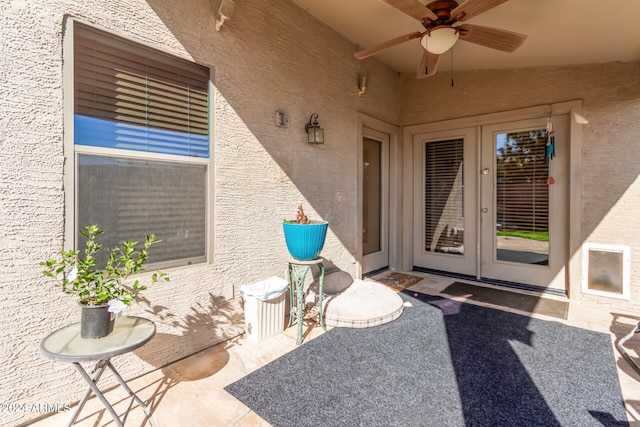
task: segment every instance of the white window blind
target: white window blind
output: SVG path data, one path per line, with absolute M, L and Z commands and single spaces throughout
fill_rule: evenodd
M 108 248 L 112 248 L 126 240 L 143 242 L 145 234 L 155 233 L 162 242 L 151 249 L 149 262 L 156 263 L 183 265 L 206 261 L 206 194 L 206 165 L 199 165 L 128 159 L 88 155 L 79 155 L 78 160 L 78 222 L 82 230 L 86 225 L 97 224 L 106 231 L 100 241 Z M 106 258 L 98 261 L 106 262 Z
M 208 140 L 209 127 L 208 114 L 208 96 L 209 70 L 205 67 L 164 54 L 80 24 L 76 24 L 74 50 L 75 144 L 190 156 L 209 157 Z

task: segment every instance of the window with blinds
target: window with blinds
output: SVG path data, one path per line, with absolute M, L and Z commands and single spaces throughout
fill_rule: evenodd
M 209 166 L 209 116 L 208 105 L 209 69 L 157 51 L 75 22 L 74 27 L 74 134 L 76 182 L 75 196 L 77 221 L 76 234 L 87 225 L 98 224 L 105 232 L 100 243 L 111 249 L 125 240 L 144 242 L 145 234 L 155 234 L 162 242 L 150 250 L 150 263 L 160 267 L 184 265 L 206 261 L 208 172 Z M 78 236 L 78 244 L 83 244 L 83 239 Z
M 205 67 L 176 58 L 164 54 L 77 23 L 74 29 L 74 132 L 75 144 L 140 151 L 200 157 L 209 157 L 208 85 L 209 81 L 209 70 Z
M 454 140 L 435 141 L 425 143 L 425 251 L 455 254 L 460 255 L 464 254 L 464 189 L 463 158 L 464 140 L 459 138 Z

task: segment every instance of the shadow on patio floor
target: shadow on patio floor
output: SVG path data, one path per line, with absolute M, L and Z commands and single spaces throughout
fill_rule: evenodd
M 159 426 L 204 426 L 210 427 L 225 426 L 270 426 L 222 388 L 228 385 L 296 348 L 296 326 L 294 325 L 285 332 L 256 343 L 248 340 L 241 336 L 130 381 L 129 386 L 152 408 L 155 420 Z M 638 317 L 623 313 L 585 307 L 570 303 L 566 320 L 534 314 L 541 319 L 560 321 L 569 325 L 611 334 L 612 346 L 638 323 Z M 619 379 L 631 426 L 640 426 L 640 377 L 614 348 Z M 91 398 L 82 412 L 76 426 L 112 426 L 113 421 L 97 399 Z M 454 279 L 423 273 L 411 272 L 425 278 L 409 289 L 428 294 L 437 295 L 454 282 Z M 105 394 L 119 414 L 125 413 L 129 401 L 123 390 L 116 387 Z M 37 427 L 65 425 L 68 421 L 70 413 L 59 413 L 31 424 Z M 146 425 L 144 413 L 135 405 L 127 420 L 127 425 L 136 426 Z M 322 334 L 321 328 L 307 326 L 304 343 Z M 630 341 L 627 346 L 632 354 L 640 354 L 640 337 Z M 515 311 L 509 307 L 503 307 L 509 311 Z M 465 300 L 462 296 L 456 299 Z M 117 357 L 114 362 L 117 368 Z

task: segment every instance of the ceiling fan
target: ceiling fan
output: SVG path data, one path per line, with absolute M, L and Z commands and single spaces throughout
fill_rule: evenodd
M 490 27 L 468 24 L 457 25 L 501 4 L 509 0 L 465 0 L 459 5 L 455 0 L 439 0 L 433 1 L 425 6 L 417 0 L 381 0 L 406 14 L 420 21 L 425 28 L 423 32 L 417 31 L 391 39 L 379 44 L 357 52 L 354 56 L 358 59 L 363 59 L 410 40 L 419 39 L 424 51 L 417 72 L 417 79 L 432 76 L 436 73 L 441 54 L 446 52 L 456 43 L 458 39 L 486 47 L 506 52 L 513 52 L 523 43 L 527 36 L 523 34 Z

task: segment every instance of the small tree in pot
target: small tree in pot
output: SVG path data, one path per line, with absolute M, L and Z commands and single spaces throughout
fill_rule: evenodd
M 96 258 L 103 246 L 95 240 L 104 233 L 97 225 L 91 225 L 79 232 L 86 240 L 83 254 L 78 250 L 68 250 L 59 252 L 59 258 L 52 258 L 39 264 L 45 268 L 41 274 L 52 278 L 65 294 L 76 295 L 82 308 L 81 333 L 82 338 L 99 338 L 112 332 L 115 315 L 134 301 L 139 292 L 148 288 L 137 279 L 129 286 L 124 283 L 129 276 L 144 271 L 144 265 L 148 258 L 148 251 L 151 246 L 160 242 L 154 234 L 146 235 L 143 248 L 136 249 L 137 242 L 127 241 L 111 250 L 104 270 L 98 268 Z M 159 271 L 150 276 L 150 283 L 170 280 L 167 274 Z

